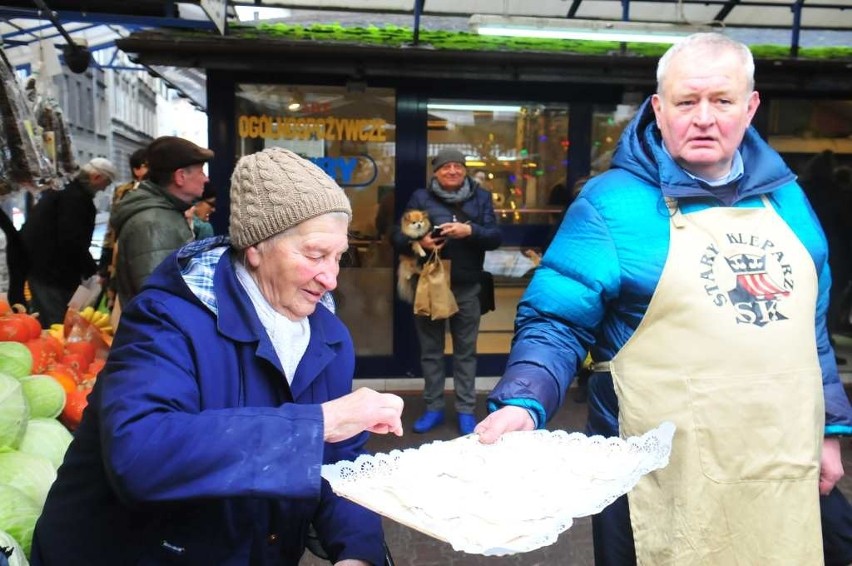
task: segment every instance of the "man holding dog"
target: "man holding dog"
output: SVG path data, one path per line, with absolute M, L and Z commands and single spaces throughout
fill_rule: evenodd
M 458 427 L 461 434 L 470 434 L 476 425 L 475 410 L 476 345 L 481 315 L 479 292 L 485 251 L 495 249 L 501 245 L 501 235 L 497 226 L 490 192 L 479 186 L 467 173 L 464 154 L 454 149 L 443 149 L 432 160 L 433 175 L 426 188 L 415 191 L 406 205 L 406 210 L 415 209 L 425 211 L 441 235 L 428 233 L 418 241 L 427 253 L 439 248 L 441 258 L 451 260 L 450 286 L 460 310 L 448 319 L 453 346 L 453 373 Z M 432 320 L 427 316 L 414 316 L 420 348 L 421 368 L 425 382 L 424 395 L 427 411 L 413 424 L 414 433 L 424 433 L 442 424 L 445 420 L 444 407 L 444 355 L 446 320 Z M 399 254 L 412 255 L 411 242 L 397 223 L 392 234 L 392 243 Z

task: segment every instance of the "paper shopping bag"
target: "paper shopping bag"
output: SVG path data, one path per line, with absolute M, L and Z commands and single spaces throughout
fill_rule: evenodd
M 433 320 L 447 319 L 458 312 L 458 307 L 450 285 L 450 261 L 441 259 L 436 249 L 424 265 L 418 282 L 415 294 L 414 311 L 415 315 L 428 316 Z

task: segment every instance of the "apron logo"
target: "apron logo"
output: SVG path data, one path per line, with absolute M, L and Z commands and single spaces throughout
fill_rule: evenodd
M 786 320 L 787 316 L 779 311 L 779 306 L 794 288 L 791 265 L 784 263 L 784 252 L 776 250 L 773 242 L 756 236 L 737 233 L 727 233 L 727 244 L 720 250 L 715 243 L 707 246 L 701 258 L 702 270 L 700 276 L 704 281 L 703 289 L 717 307 L 733 308 L 736 323 L 752 324 L 761 327 L 771 322 Z

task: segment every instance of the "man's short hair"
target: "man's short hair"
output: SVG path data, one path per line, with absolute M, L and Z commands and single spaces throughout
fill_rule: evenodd
M 671 61 L 677 54 L 685 50 L 691 50 L 704 48 L 713 51 L 731 50 L 739 54 L 743 64 L 743 70 L 746 74 L 749 93 L 754 90 L 754 78 L 755 66 L 753 56 L 749 48 L 744 44 L 717 32 L 706 32 L 693 34 L 672 45 L 659 60 L 656 73 L 657 83 L 657 94 L 662 94 L 662 86 Z

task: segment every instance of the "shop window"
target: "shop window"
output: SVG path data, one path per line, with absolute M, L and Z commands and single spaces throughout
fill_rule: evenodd
M 430 156 L 449 146 L 466 154 L 468 174 L 491 192 L 498 220 L 502 224 L 551 224 L 563 205 L 560 195 L 566 179 L 568 139 L 568 106 L 564 105 L 471 102 L 467 101 L 431 100 L 428 105 L 428 150 Z
M 432 99 L 428 103 L 428 152 L 430 158 L 446 147 L 456 149 L 465 154 L 468 173 L 491 193 L 498 224 L 502 226 L 518 226 L 523 231 L 532 230 L 534 225 L 548 225 L 547 231 L 554 231 L 566 203 L 566 179 L 568 167 L 568 105 L 516 102 L 494 102 Z M 513 332 L 514 316 L 520 299 L 532 274 L 541 247 L 530 249 L 514 245 L 505 245 L 499 249 L 486 253 L 485 268 L 494 273 L 496 310 L 482 317 L 477 347 L 479 353 L 508 354 Z M 452 352 L 452 343 L 447 338 L 446 352 Z
M 769 105 L 767 131 L 769 144 L 782 155 L 793 170 L 802 175 L 812 157 L 824 151 L 833 151 L 839 164 L 852 165 L 852 100 L 773 99 Z
M 639 104 L 635 104 L 599 105 L 593 106 L 591 156 L 591 165 L 590 176 L 594 176 L 609 170 L 614 151 L 624 129 L 637 112 Z
M 320 166 L 345 190 L 353 208 L 353 218 L 350 228 L 350 249 L 343 261 L 335 295 L 338 316 L 352 329 L 357 356 L 393 355 L 392 318 L 394 290 L 393 254 L 387 234 L 394 221 L 383 214 L 393 215 L 395 192 L 395 95 L 393 90 L 369 88 L 353 92 L 343 87 L 292 85 L 241 84 L 237 86 L 236 120 L 238 141 L 236 158 L 274 146 L 290 149 Z M 355 332 L 359 329 L 369 328 L 369 332 Z

